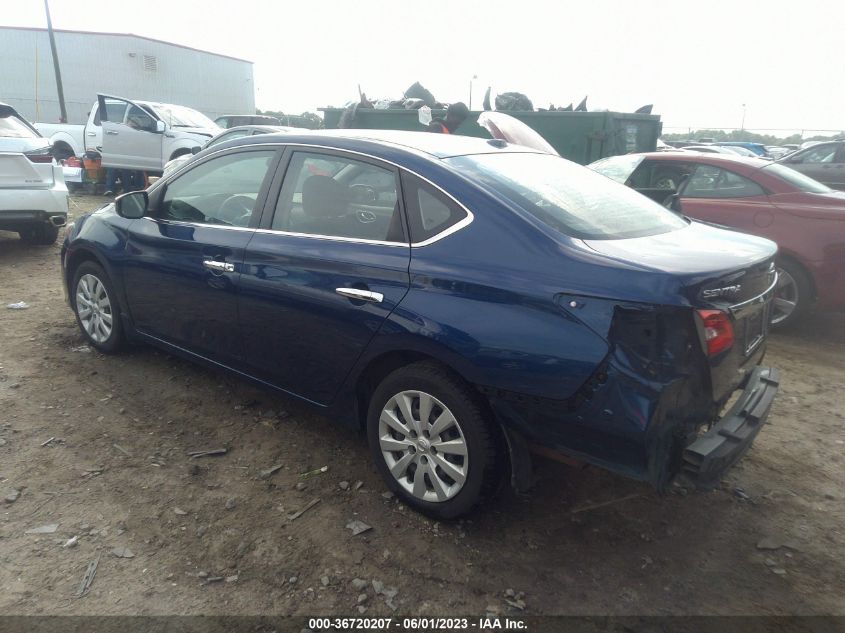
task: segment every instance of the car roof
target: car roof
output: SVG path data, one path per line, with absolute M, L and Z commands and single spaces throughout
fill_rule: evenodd
M 439 159 L 463 155 L 506 152 L 540 153 L 533 149 L 492 139 L 427 132 L 384 130 L 343 129 L 311 131 L 305 133 L 282 133 L 245 137 L 227 142 L 226 147 L 251 144 L 276 142 L 296 144 L 319 145 L 329 148 L 346 149 L 360 149 L 362 144 L 371 150 L 383 148 L 403 149 L 425 154 Z
M 269 133 L 273 133 L 294 131 L 298 133 L 307 131 L 307 129 L 293 126 L 286 126 L 266 124 L 244 124 L 246 125 L 235 126 L 226 129 L 217 136 L 219 136 L 233 131 L 246 130 L 257 130 L 266 131 Z
M 663 151 L 637 154 L 647 159 L 664 160 L 680 160 L 690 162 L 702 162 L 718 164 L 738 164 L 753 168 L 759 168 L 772 163 L 761 158 L 744 156 L 737 154 L 710 153 L 686 151 L 682 152 Z

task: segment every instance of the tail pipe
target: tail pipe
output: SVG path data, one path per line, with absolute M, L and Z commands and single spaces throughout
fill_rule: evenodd
M 54 226 L 59 227 L 65 226 L 67 221 L 65 216 L 52 216 L 48 219 Z

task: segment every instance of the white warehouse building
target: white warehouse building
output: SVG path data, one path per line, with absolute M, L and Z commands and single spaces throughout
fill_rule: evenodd
M 98 92 L 139 100 L 178 104 L 196 109 L 213 119 L 224 114 L 250 114 L 256 112 L 252 62 L 245 60 L 131 34 L 54 30 L 64 93 L 68 123 L 84 123 Z M 30 121 L 54 123 L 61 119 L 49 37 L 46 29 L 0 26 L 0 101 L 11 105 Z

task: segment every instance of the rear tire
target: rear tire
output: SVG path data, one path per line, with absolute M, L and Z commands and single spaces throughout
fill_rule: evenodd
M 18 233 L 23 241 L 33 245 L 39 245 L 48 246 L 54 244 L 58 237 L 59 231 L 59 227 L 47 224 L 30 227 Z
M 776 262 L 779 277 L 772 308 L 771 325 L 776 328 L 781 329 L 790 327 L 799 322 L 809 309 L 812 299 L 812 282 L 807 272 L 800 265 L 789 259 L 781 259 Z
M 88 343 L 103 353 L 115 353 L 124 346 L 125 340 L 120 308 L 111 280 L 101 266 L 93 262 L 87 261 L 79 265 L 73 276 L 73 281 L 70 291 L 70 300 L 79 326 Z
M 427 515 L 441 519 L 452 519 L 468 512 L 478 503 L 494 493 L 501 479 L 502 463 L 491 421 L 480 397 L 456 375 L 436 363 L 418 362 L 401 368 L 388 375 L 375 390 L 370 401 L 367 422 L 367 435 L 373 459 L 388 488 L 409 505 Z

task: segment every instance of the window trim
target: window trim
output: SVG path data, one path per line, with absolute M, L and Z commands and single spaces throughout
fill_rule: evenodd
M 411 209 L 417 209 L 420 215 L 419 220 L 421 230 L 426 231 L 423 225 L 422 210 L 419 198 L 414 202 L 406 207 L 406 217 L 408 224 L 408 233 L 410 238 L 412 233 L 411 226 Z M 399 178 L 402 182 L 403 194 L 410 195 L 412 191 L 414 196 L 419 196 L 419 192 L 424 190 L 418 184 L 407 178 Z M 430 237 L 417 243 L 424 244 L 443 233 L 447 232 L 453 227 L 463 223 L 467 216 L 465 215 L 461 219 L 447 226 L 442 230 L 435 233 Z M 412 178 L 420 178 L 405 169 L 406 174 Z M 429 180 L 419 179 L 421 183 L 427 184 L 431 184 Z M 458 209 L 468 212 L 463 205 L 458 205 Z M 440 188 L 434 187 L 435 192 L 443 192 Z M 453 197 L 447 195 L 447 200 L 454 201 Z M 437 201 L 437 196 L 433 196 Z
M 268 214 L 271 220 L 273 210 L 268 209 L 269 192 L 276 192 L 276 199 L 280 193 L 281 184 L 289 161 L 289 153 L 298 148 L 307 148 L 358 156 L 408 172 L 426 182 L 452 200 L 468 214 L 464 219 L 441 232 L 422 242 L 409 244 L 411 248 L 425 247 L 449 236 L 464 228 L 474 221 L 474 213 L 442 187 L 415 171 L 392 161 L 363 152 L 312 143 L 288 143 L 275 141 L 273 142 L 252 143 L 214 150 L 202 159 L 192 163 L 188 169 L 175 172 L 176 177 L 171 179 L 161 179 L 152 185 L 149 191 L 151 203 L 150 210 L 157 214 L 160 200 L 168 185 L 179 177 L 210 159 L 224 153 L 273 148 L 277 153 L 276 164 L 270 166 L 275 172 L 263 196 L 262 208 L 259 214 L 260 219 L 256 232 L 287 235 L 332 241 L 346 241 L 382 245 L 394 247 L 406 247 L 409 243 L 381 242 L 359 238 L 343 238 L 332 236 L 322 236 L 311 234 L 297 234 L 271 229 L 263 228 L 264 217 Z M 196 223 L 184 223 L 193 226 L 214 226 Z M 401 204 L 404 208 L 404 191 Z M 407 219 L 403 212 L 403 220 L 407 223 Z M 280 166 L 284 160 L 284 169 Z M 252 225 L 246 230 L 253 230 Z M 159 222 L 159 218 L 151 218 Z

